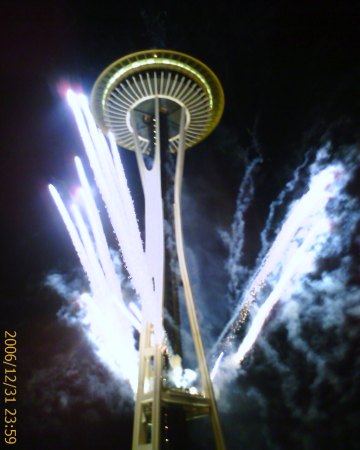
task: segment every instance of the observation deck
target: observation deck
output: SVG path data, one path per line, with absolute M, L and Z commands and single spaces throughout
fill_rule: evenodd
M 105 133 L 111 130 L 120 146 L 130 150 L 135 150 L 133 119 L 139 139 L 140 148 L 143 153 L 150 152 L 151 140 L 149 133 L 149 124 L 154 116 L 154 99 L 158 98 L 161 112 L 167 116 L 168 129 L 169 151 L 176 152 L 178 148 L 180 137 L 179 133 L 181 110 L 185 109 L 185 137 L 184 148 L 190 148 L 208 136 L 217 125 L 222 115 L 224 107 L 224 93 L 218 78 L 207 66 L 200 61 L 188 55 L 179 52 L 167 50 L 147 50 L 131 54 L 119 59 L 106 68 L 98 78 L 92 91 L 91 102 L 92 111 L 99 126 Z

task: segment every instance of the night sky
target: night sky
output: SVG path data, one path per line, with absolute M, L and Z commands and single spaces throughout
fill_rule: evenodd
M 225 91 L 225 111 L 219 126 L 205 141 L 187 153 L 184 188 L 185 234 L 199 264 L 197 289 L 205 293 L 199 305 L 207 301 L 218 315 L 204 331 L 205 345 L 209 347 L 230 315 L 231 307 L 226 305 L 220 313 L 219 303 L 225 302 L 228 276 L 224 267 L 228 252 L 218 232 L 229 230 L 233 218 L 238 190 L 247 164 L 260 154 L 264 161 L 255 173 L 256 194 L 247 215 L 245 264 L 252 268 L 260 248 L 260 237 L 269 209 L 310 149 L 309 159 L 314 158 L 316 148 L 330 140 L 336 152 L 343 155 L 348 147 L 358 149 L 360 109 L 360 4 L 352 1 L 224 1 L 211 5 L 203 0 L 174 2 L 89 2 L 55 0 L 51 2 L 5 2 L 0 12 L 1 60 L 1 145 L 0 149 L 1 243 L 1 330 L 16 331 L 18 337 L 17 448 L 43 450 L 129 449 L 131 440 L 132 409 L 105 368 L 98 363 L 80 330 L 65 323 L 57 313 L 67 303 L 45 284 L 46 276 L 55 272 L 63 274 L 70 287 L 83 286 L 85 279 L 69 238 L 48 194 L 47 185 L 51 181 L 63 190 L 75 183 L 73 156 L 83 151 L 71 113 L 60 93 L 65 82 L 81 87 L 88 95 L 96 78 L 108 64 L 128 53 L 151 48 L 167 48 L 190 54 L 207 64 L 219 78 Z M 337 391 L 325 384 L 319 387 L 319 414 L 305 417 L 306 385 L 312 378 L 311 368 L 285 348 L 282 353 L 288 369 L 305 381 L 294 395 L 300 409 L 294 410 L 281 398 L 279 374 L 269 361 L 261 361 L 266 345 L 253 354 L 237 380 L 228 387 L 235 395 L 220 407 L 228 450 L 322 450 L 354 450 L 358 448 L 360 411 L 355 399 L 359 394 L 359 316 L 351 318 L 351 344 L 343 358 L 336 358 L 334 371 L 341 381 Z M 285 338 L 286 328 L 270 329 L 267 335 L 271 344 Z M 135 185 L 134 165 L 131 154 L 126 162 L 131 182 Z M 351 186 L 351 194 L 359 197 L 359 187 L 355 180 Z M 194 450 L 209 450 L 208 444 L 195 444 Z M 321 344 L 325 347 L 337 344 L 335 337 Z M 360 278 L 356 266 L 353 275 L 355 286 Z M 346 400 L 339 400 L 345 390 L 352 393 Z M 211 259 L 206 274 L 202 264 Z

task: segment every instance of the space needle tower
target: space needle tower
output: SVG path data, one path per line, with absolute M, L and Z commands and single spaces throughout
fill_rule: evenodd
M 144 252 L 153 290 L 151 302 L 144 302 L 142 308 L 142 328 L 139 347 L 139 375 L 133 427 L 133 450 L 184 450 L 183 436 L 187 421 L 203 418 L 211 424 L 214 446 L 218 450 L 225 449 L 214 393 L 206 362 L 186 261 L 183 241 L 181 207 L 181 191 L 185 152 L 208 136 L 220 120 L 224 106 L 223 90 L 217 77 L 205 64 L 187 54 L 166 50 L 148 50 L 131 54 L 121 58 L 106 68 L 96 81 L 92 92 L 91 105 L 97 123 L 104 132 L 112 131 L 119 146 L 135 152 L 142 186 L 144 201 Z M 184 347 L 180 332 L 185 313 L 190 327 L 199 378 L 190 387 L 183 382 Z

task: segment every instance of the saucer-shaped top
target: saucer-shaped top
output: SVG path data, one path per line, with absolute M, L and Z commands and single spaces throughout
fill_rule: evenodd
M 161 111 L 168 116 L 169 133 L 168 131 L 169 146 L 172 151 L 176 151 L 179 140 L 179 129 L 180 111 L 183 107 L 186 113 L 185 134 L 185 147 L 189 148 L 204 139 L 217 125 L 222 115 L 224 107 L 224 96 L 222 87 L 217 77 L 205 64 L 190 56 L 179 52 L 167 50 L 147 50 L 128 55 L 119 59 L 106 68 L 98 78 L 92 91 L 91 100 L 92 111 L 99 126 L 104 132 L 112 131 L 119 145 L 131 150 L 135 149 L 132 122 L 136 118 L 136 126 L 142 150 L 146 152 L 149 146 L 149 139 L 146 134 L 141 132 L 141 116 L 144 123 L 154 114 L 154 99 L 158 98 Z

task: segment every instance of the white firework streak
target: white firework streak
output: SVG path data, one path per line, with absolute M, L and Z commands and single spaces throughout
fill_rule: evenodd
M 265 322 L 271 311 L 287 288 L 291 287 L 290 285 L 294 276 L 299 277 L 304 274 L 309 272 L 313 269 L 318 250 L 313 247 L 318 244 L 317 239 L 323 238 L 330 230 L 330 222 L 325 218 L 319 218 L 314 227 L 307 236 L 304 242 L 296 251 L 292 252 L 291 258 L 288 262 L 280 278 L 271 293 L 259 309 L 254 318 L 249 330 L 235 354 L 231 356 L 238 364 L 242 362 L 248 352 L 250 351 L 262 329 Z
M 88 217 L 91 229 L 94 234 L 96 249 L 100 259 L 104 273 L 114 292 L 120 291 L 120 287 L 119 280 L 116 274 L 106 239 L 101 222 L 100 216 L 93 198 L 90 186 L 86 177 L 84 169 L 80 159 L 81 158 L 75 157 L 75 163 L 80 181 L 83 188 L 82 195 L 87 216 Z
M 142 303 L 142 312 L 133 301 L 127 306 L 123 299 L 120 280 L 116 272 L 107 242 L 99 213 L 80 159 L 75 157 L 75 164 L 82 187 L 78 191 L 81 195 L 76 197 L 81 200 L 80 205 L 72 204 L 67 208 L 56 189 L 50 185 L 49 189 L 63 219 L 84 270 L 89 280 L 91 294 L 82 294 L 77 301 L 81 308 L 80 323 L 100 359 L 116 376 L 128 380 L 135 393 L 137 382 L 138 359 L 133 336 L 133 327 L 140 330 L 145 310 L 150 320 L 154 296 L 151 279 L 148 275 L 144 252 L 133 203 L 114 139 L 110 137 L 110 148 L 101 132 L 97 129 L 90 112 L 86 98 L 69 91 L 67 97 L 75 116 L 88 158 L 122 252 L 123 258 L 132 280 L 132 284 Z M 156 323 L 155 316 L 152 323 Z M 159 329 L 159 319 L 157 323 Z
M 270 294 L 260 307 L 255 316 L 246 335 L 235 354 L 231 354 L 223 360 L 224 366 L 239 365 L 253 346 L 262 329 L 264 324 L 270 313 L 285 291 L 291 291 L 293 281 L 312 271 L 317 257 L 331 230 L 331 220 L 326 211 L 326 206 L 331 198 L 338 194 L 348 177 L 342 164 L 335 164 L 327 167 L 311 178 L 308 192 L 292 205 L 288 214 L 274 242 L 249 286 L 237 311 L 237 316 L 231 319 L 230 326 L 236 319 L 243 304 L 249 306 L 256 298 L 271 275 L 278 278 Z M 226 330 L 230 327 L 228 323 Z
M 86 252 L 82 241 L 70 215 L 66 207 L 59 194 L 54 186 L 50 184 L 49 186 L 49 190 L 56 205 L 59 211 L 67 229 L 84 270 L 87 276 L 92 290 L 96 289 L 91 265 Z
M 66 226 L 85 272 L 87 275 L 94 298 L 109 297 L 118 298 L 119 306 L 125 316 L 130 322 L 134 328 L 140 330 L 141 324 L 139 318 L 142 314 L 138 311 L 132 314 L 126 306 L 121 294 L 120 284 L 120 280 L 114 281 L 112 277 L 113 273 L 117 277 L 115 272 L 114 264 L 111 259 L 108 247 L 107 249 L 109 260 L 101 258 L 101 253 L 96 252 L 94 243 L 77 205 L 71 204 L 70 209 L 72 213 L 74 220 L 72 219 L 70 214 L 55 187 L 50 184 L 49 189 L 53 198 Z M 100 221 L 97 225 L 97 229 L 90 228 L 94 236 L 102 234 L 106 238 Z M 103 271 L 102 267 L 106 267 L 107 271 Z M 102 243 L 107 246 L 106 240 Z M 77 164 L 82 164 L 79 160 Z M 92 221 L 88 218 L 90 223 Z
M 137 382 L 138 359 L 131 327 L 141 328 L 138 311 L 138 316 L 133 315 L 127 308 L 124 302 L 120 288 L 120 279 L 114 287 L 106 272 L 102 271 L 102 266 L 108 265 L 107 270 L 115 273 L 114 265 L 112 260 L 104 260 L 96 252 L 94 242 L 78 207 L 74 203 L 70 207 L 73 219 L 57 191 L 53 186 L 48 186 L 66 226 L 90 284 L 91 294 L 82 294 L 77 301 L 81 309 L 80 323 L 99 358 L 116 377 L 128 380 L 135 393 Z M 104 233 L 100 222 L 97 230 L 91 229 L 94 236 Z
M 210 376 L 212 382 L 215 378 L 217 374 L 222 360 L 224 355 L 224 352 L 221 352 L 216 361 L 212 370 L 211 371 Z
M 162 327 L 158 308 L 154 308 L 155 299 L 151 277 L 148 269 L 132 198 L 127 183 L 125 175 L 112 138 L 110 138 L 111 146 L 110 150 L 103 134 L 97 128 L 90 111 L 86 97 L 69 90 L 67 94 L 67 99 L 73 111 L 95 179 L 108 213 L 109 217 L 120 247 L 126 267 L 131 277 L 133 287 L 140 297 L 142 304 L 142 310 L 146 310 L 146 318 L 153 323 L 158 330 Z
M 134 394 L 137 389 L 138 359 L 131 327 L 128 320 L 124 316 L 123 311 L 119 306 L 119 298 L 112 297 L 110 292 L 103 292 L 103 295 L 99 298 L 87 293 L 82 294 L 78 300 L 83 314 L 81 320 L 81 324 L 89 341 L 93 344 L 95 352 L 104 365 L 119 379 L 128 381 Z

